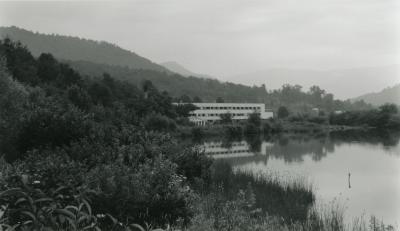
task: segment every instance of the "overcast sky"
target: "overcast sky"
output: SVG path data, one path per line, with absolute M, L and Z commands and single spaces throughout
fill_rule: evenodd
M 0 24 L 4 26 L 13 25 L 27 29 L 44 33 L 55 33 L 108 41 L 135 52 L 156 62 L 173 61 L 180 63 L 192 71 L 221 77 L 276 67 L 319 69 L 329 69 L 387 65 L 399 63 L 399 25 L 400 1 L 396 0 L 262 0 L 258 1 L 218 0 L 162 0 L 158 1 L 144 0 L 142 1 L 98 2 L 0 2 Z

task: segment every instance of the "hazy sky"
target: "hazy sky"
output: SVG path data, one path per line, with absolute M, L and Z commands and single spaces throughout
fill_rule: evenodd
M 158 1 L 144 0 L 143 1 L 95 2 L 0 2 L 0 24 L 4 26 L 14 25 L 39 32 L 63 34 L 108 41 L 135 52 L 156 62 L 176 61 L 193 71 L 222 77 L 276 67 L 321 69 L 346 68 L 365 66 L 377 66 L 399 63 L 399 24 L 400 0 L 250 0 L 243 1 L 235 0 L 162 0 Z

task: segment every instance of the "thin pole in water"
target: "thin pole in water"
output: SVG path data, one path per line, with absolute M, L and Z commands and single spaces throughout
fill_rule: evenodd
M 348 187 L 351 188 L 351 184 L 350 179 L 351 175 L 349 171 L 348 176 Z

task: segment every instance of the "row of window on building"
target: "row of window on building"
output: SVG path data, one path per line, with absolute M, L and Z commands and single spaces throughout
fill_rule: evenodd
M 241 153 L 248 153 L 251 151 L 247 149 L 243 149 L 245 150 L 236 150 L 226 151 L 212 152 L 208 152 L 205 154 L 211 155 L 226 154 Z
M 207 110 L 261 110 L 261 107 L 257 106 L 259 107 L 251 106 L 253 107 L 223 107 L 219 106 L 211 107 L 213 106 L 209 106 L 205 107 L 200 107 L 200 109 Z
M 232 147 L 247 146 L 247 144 L 243 143 L 237 143 L 229 145 Z M 205 147 L 210 148 L 220 148 L 223 146 L 221 145 L 208 145 Z
M 201 113 L 197 114 L 195 113 L 191 113 L 190 116 L 203 117 L 209 117 L 218 116 L 218 117 L 222 114 L 224 113 L 209 113 L 211 114 Z M 248 116 L 252 113 L 246 113 L 248 114 L 242 113 L 229 113 L 233 116 Z M 257 113 L 255 114 L 259 114 L 261 113 Z

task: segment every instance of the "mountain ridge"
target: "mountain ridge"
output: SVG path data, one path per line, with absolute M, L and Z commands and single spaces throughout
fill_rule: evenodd
M 324 70 L 302 69 L 278 68 L 273 68 L 225 77 L 224 80 L 245 84 L 249 82 L 256 84 L 266 84 L 270 90 L 278 88 L 284 84 L 289 83 L 292 85 L 298 84 L 307 89 L 313 85 L 317 85 L 330 92 L 334 93 L 336 97 L 343 99 L 351 99 L 386 87 L 396 85 L 399 81 L 399 72 L 400 68 L 397 64 L 377 67 L 365 67 L 341 69 Z M 363 88 L 358 87 L 362 84 Z
M 159 63 L 162 67 L 163 66 L 171 71 L 186 77 L 192 76 L 196 77 L 205 78 L 209 78 L 214 79 L 214 77 L 205 74 L 201 74 L 193 72 L 177 62 L 173 61 L 169 61 L 165 62 Z
M 15 41 L 19 41 L 28 47 L 34 56 L 38 57 L 42 53 L 50 53 L 57 58 L 61 60 L 70 60 L 77 61 L 79 60 L 105 64 L 123 66 L 127 66 L 134 69 L 144 69 L 160 71 L 169 73 L 170 71 L 164 67 L 153 62 L 152 61 L 133 52 L 122 48 L 114 44 L 103 41 L 99 41 L 71 36 L 48 34 L 34 32 L 21 28 L 12 26 L 8 27 L 0 27 L 0 38 L 8 37 Z
M 378 106 L 387 103 L 393 103 L 399 105 L 400 105 L 400 83 L 394 86 L 385 88 L 382 90 L 378 92 L 374 92 L 365 94 L 352 99 L 352 101 L 363 100 L 368 103 L 370 103 L 375 106 Z

